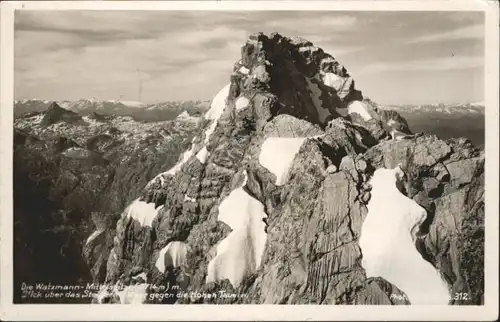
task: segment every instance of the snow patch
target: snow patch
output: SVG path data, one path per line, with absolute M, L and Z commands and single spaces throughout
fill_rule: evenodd
M 299 48 L 299 52 L 304 52 L 309 51 L 314 52 L 318 50 L 319 50 L 319 48 L 315 46 L 304 46 Z
M 191 118 L 190 114 L 186 111 L 183 111 L 183 112 L 176 117 L 176 118 L 181 119 L 187 119 Z
M 99 290 L 99 292 L 95 295 L 95 299 L 96 299 L 98 303 L 103 303 L 105 297 L 109 296 L 110 294 L 107 287 L 108 286 L 102 285 Z
M 40 114 L 35 116 L 34 115 L 32 123 L 35 124 L 40 124 L 44 117 L 45 116 Z
M 163 174 L 174 175 L 181 169 L 181 168 L 183 164 L 189 160 L 189 159 L 193 154 L 192 148 L 189 150 L 184 152 L 182 157 L 181 161 L 176 164 L 176 165 L 166 172 Z
M 205 145 L 196 155 L 196 157 L 202 164 L 206 164 L 205 163 L 209 155 L 209 153 Z
M 397 176 L 402 173 L 401 168 L 376 170 L 370 182 L 372 188 L 370 201 L 367 206 L 368 212 L 362 226 L 359 242 L 363 255 L 362 264 L 366 272 L 367 277 L 375 277 L 379 276 L 394 284 L 407 295 L 412 304 L 436 304 L 447 305 L 449 299 L 448 286 L 441 278 L 440 274 L 429 262 L 425 261 L 415 248 L 412 236 L 412 232 L 418 225 L 424 221 L 427 215 L 425 210 L 411 199 L 403 195 L 396 187 Z
M 404 133 L 400 131 L 393 129 L 392 128 L 391 135 L 392 139 L 395 140 L 399 140 L 404 139 L 407 135 Z
M 264 218 L 267 218 L 263 204 L 248 194 L 243 188 L 247 180 L 247 176 L 245 171 L 245 179 L 242 185 L 238 188 L 232 191 L 227 198 L 223 200 L 219 207 L 219 212 L 218 219 L 231 227 L 232 231 L 229 235 L 218 244 L 216 256 L 208 263 L 206 283 L 213 282 L 227 278 L 235 288 L 239 286 L 244 277 L 257 270 L 261 263 L 267 237 L 265 230 L 265 225 Z
M 217 120 L 219 119 L 223 112 L 226 104 L 226 100 L 229 94 L 230 84 L 228 84 L 223 88 L 222 88 L 214 98 L 211 104 L 211 108 L 205 113 L 205 117 L 206 119 Z
M 322 82 L 327 86 L 331 87 L 337 90 L 341 88 L 344 81 L 344 79 L 334 73 L 330 72 L 322 72 L 321 75 Z
M 211 136 L 215 130 L 215 129 L 217 125 L 217 120 L 214 120 L 210 125 L 205 132 L 204 144 L 208 144 L 208 142 Z
M 393 120 L 395 119 L 390 119 L 387 123 L 388 126 L 393 126 L 391 125 L 397 124 L 397 121 Z
M 161 208 L 160 206 L 157 210 L 155 207 L 155 203 L 147 203 L 136 198 L 125 210 L 126 216 L 132 218 L 136 220 L 143 226 L 147 226 L 151 227 L 153 221 Z
M 328 63 L 334 63 L 336 62 L 334 58 L 333 60 L 333 57 L 326 57 L 322 59 L 320 63 L 320 65 L 322 65 Z
M 120 300 L 120 304 L 143 304 L 147 297 L 147 289 L 149 285 L 146 282 L 141 284 L 130 285 L 123 288 L 123 290 L 116 292 Z
M 112 287 L 107 286 L 103 285 L 96 296 L 98 303 L 102 303 L 106 297 L 113 296 L 113 293 L 117 295 L 119 299 L 121 304 L 143 304 L 147 297 L 147 289 L 149 285 L 147 282 L 147 275 L 143 272 L 131 278 L 136 281 L 139 278 L 143 279 L 145 283 L 124 286 L 120 280 Z
M 90 118 L 87 116 L 83 116 L 82 119 L 84 122 L 89 123 L 89 125 L 99 126 L 100 125 L 103 123 L 102 121 Z
M 249 69 L 244 66 L 241 66 L 239 70 L 239 72 L 245 75 L 248 75 L 249 73 Z
M 99 236 L 103 231 L 104 230 L 97 230 L 93 232 L 87 239 L 85 245 L 86 245 L 93 240 Z
M 291 166 L 294 158 L 306 138 L 302 137 L 298 138 L 270 137 L 265 140 L 261 148 L 261 152 L 259 156 L 259 163 L 266 168 L 276 176 L 276 180 L 275 184 L 279 186 L 285 184 L 286 180 L 286 177 Z
M 215 130 L 219 119 L 222 115 L 223 112 L 226 105 L 226 101 L 229 94 L 230 84 L 228 84 L 215 96 L 212 102 L 210 110 L 206 112 L 205 117 L 207 119 L 212 120 L 210 125 L 205 132 L 205 136 L 204 141 L 205 146 L 196 154 L 196 156 L 200 162 L 204 164 L 209 154 L 208 150 L 206 149 L 206 145 L 207 145 L 211 136 Z
M 365 121 L 368 121 L 373 118 L 371 116 L 367 110 L 366 107 L 363 102 L 359 101 L 353 101 L 348 104 L 348 114 L 356 113 L 360 115 Z
M 165 273 L 166 267 L 170 266 L 177 267 L 183 267 L 186 263 L 187 245 L 183 242 L 177 241 L 173 241 L 166 246 L 160 250 L 158 258 L 155 265 L 160 272 Z
M 243 96 L 241 96 L 236 100 L 235 105 L 235 107 L 237 111 L 244 109 L 248 106 L 250 102 L 249 99 Z
M 165 181 L 164 176 L 171 175 L 169 176 L 174 176 L 176 173 L 180 171 L 184 163 L 185 163 L 193 156 L 194 152 L 194 146 L 191 146 L 191 148 L 183 153 L 182 158 L 179 162 L 166 172 L 163 172 L 157 175 L 152 179 L 150 180 L 146 186 L 147 187 L 154 183 L 157 179 L 160 179 L 162 187 Z M 195 137 L 192 141 L 192 145 L 194 143 Z
M 211 135 L 214 131 L 217 124 L 217 120 L 219 119 L 223 112 L 226 104 L 226 100 L 229 93 L 230 84 L 228 84 L 215 96 L 211 104 L 211 108 L 205 113 L 205 119 L 213 120 L 209 128 L 205 132 L 205 144 L 207 143 Z M 181 170 L 183 164 L 189 160 L 194 154 L 194 146 L 192 145 L 190 149 L 184 152 L 181 160 L 173 167 L 169 170 L 165 172 L 161 173 L 151 180 L 147 185 L 148 186 L 155 182 L 159 177 L 163 182 L 162 176 L 167 175 L 174 175 Z M 200 151 L 197 155 L 198 159 L 204 163 L 203 158 L 204 156 L 206 160 L 207 155 L 203 155 L 204 152 Z M 193 144 L 196 138 L 193 138 L 192 143 Z
M 147 276 L 145 272 L 143 272 L 133 277 L 133 279 L 135 279 L 142 278 L 146 283 L 147 281 Z
M 187 194 L 185 194 L 184 199 L 184 201 L 195 202 L 196 202 L 196 199 L 194 198 L 189 197 Z

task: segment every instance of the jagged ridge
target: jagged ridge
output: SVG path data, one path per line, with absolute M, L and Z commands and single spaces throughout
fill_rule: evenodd
M 209 303 L 291 303 L 370 304 L 406 304 L 423 300 L 448 302 L 448 298 L 409 299 L 410 294 L 380 277 L 371 277 L 362 256 L 359 241 L 371 196 L 371 177 L 381 168 L 399 171 L 393 182 L 402 193 L 401 198 L 423 209 L 425 215 L 407 223 L 405 238 L 413 238 L 418 250 L 444 282 L 449 292 L 465 292 L 478 295 L 471 302 L 481 303 L 482 287 L 470 280 L 471 265 L 451 257 L 446 250 L 452 247 L 460 259 L 467 252 L 461 245 L 482 229 L 480 225 L 472 227 L 467 218 L 481 215 L 484 156 L 466 141 L 443 141 L 432 135 L 412 135 L 405 120 L 395 112 L 381 110 L 372 102 L 363 98 L 346 69 L 330 55 L 303 39 L 290 39 L 275 33 L 270 35 L 260 33 L 251 36 L 242 48 L 242 58 L 235 65 L 230 84 L 217 95 L 205 117 L 207 122 L 204 133 L 195 138 L 176 166 L 152 180 L 141 197 L 129 206 L 118 222 L 113 247 L 108 257 L 105 281 L 113 290 L 104 290 L 96 297 L 96 302 Z M 159 297 L 145 282 L 154 285 L 180 285 L 173 293 L 193 291 L 211 294 L 220 290 L 247 295 L 234 298 Z M 87 254 L 99 244 L 89 242 L 86 246 Z M 225 210 L 228 202 L 232 205 L 232 214 Z M 387 222 L 388 231 L 398 229 Z M 454 226 L 449 224 L 450 216 L 454 216 Z M 410 274 L 405 279 L 419 278 Z

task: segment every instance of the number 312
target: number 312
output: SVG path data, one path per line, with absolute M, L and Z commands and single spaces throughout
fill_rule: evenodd
M 469 300 L 469 298 L 468 293 L 455 293 L 455 295 L 451 298 L 456 301 L 459 300 Z

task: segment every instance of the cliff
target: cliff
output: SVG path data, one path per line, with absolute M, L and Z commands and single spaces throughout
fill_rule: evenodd
M 406 121 L 397 112 L 380 109 L 357 89 L 353 78 L 337 60 L 307 40 L 259 33 L 251 36 L 242 47 L 240 60 L 236 62 L 228 84 L 214 98 L 204 118 L 204 131 L 195 138 L 174 167 L 156 176 L 126 208 L 115 226 L 96 224 L 96 232 L 84 247 L 84 256 L 92 269 L 94 281 L 108 284 L 94 299 L 95 303 L 194 303 L 355 304 L 483 304 L 484 222 L 484 153 L 465 139 L 442 140 L 432 134 L 412 133 Z M 455 299 L 455 293 L 467 293 L 467 298 Z M 234 296 L 220 296 L 220 291 Z

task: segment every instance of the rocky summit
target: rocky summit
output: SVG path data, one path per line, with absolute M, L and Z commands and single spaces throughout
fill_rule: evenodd
M 95 232 L 88 237 L 82 252 L 95 282 L 105 284 L 93 299 L 92 303 L 226 303 L 310 304 L 483 304 L 484 287 L 484 151 L 477 149 L 466 139 L 443 140 L 432 134 L 412 133 L 405 119 L 396 112 L 379 108 L 376 103 L 364 97 L 346 68 L 331 55 L 304 39 L 259 33 L 251 36 L 241 48 L 241 59 L 236 62 L 228 84 L 216 95 L 204 117 L 204 127 L 173 167 L 153 178 L 126 208 L 115 226 L 94 217 Z

